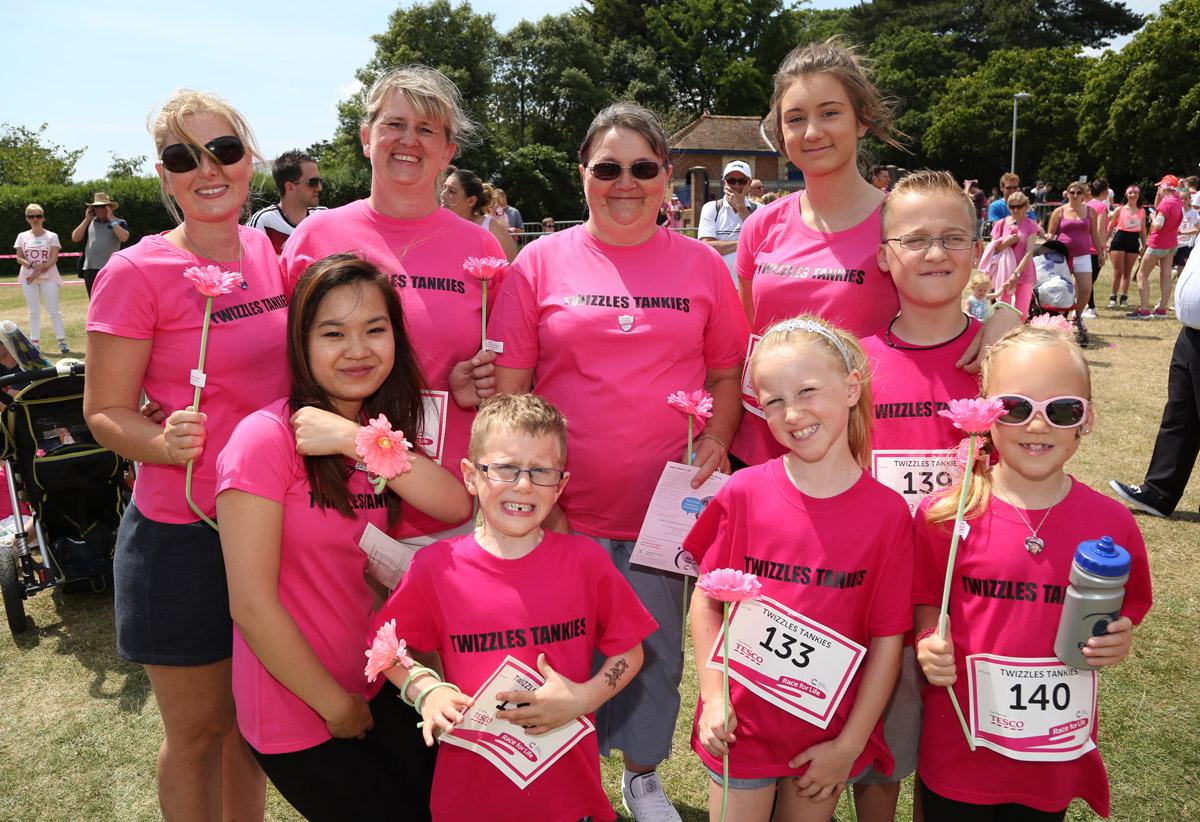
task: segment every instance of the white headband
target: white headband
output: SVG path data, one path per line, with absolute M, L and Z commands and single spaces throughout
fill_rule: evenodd
M 767 331 L 767 335 L 777 332 L 784 332 L 796 330 L 800 330 L 819 335 L 830 342 L 841 356 L 848 373 L 854 370 L 850 353 L 841 339 L 827 327 L 810 319 L 790 319 L 775 324 Z

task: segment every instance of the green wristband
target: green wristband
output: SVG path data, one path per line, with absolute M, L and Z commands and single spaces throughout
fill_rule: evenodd
M 461 693 L 461 690 L 455 685 L 449 682 L 438 680 L 428 686 L 417 695 L 414 706 L 418 713 L 421 713 L 424 700 L 429 694 L 438 689 L 444 687 L 452 688 L 457 692 Z
M 425 666 L 414 664 L 405 680 L 400 688 L 400 698 L 406 705 L 416 708 L 415 702 L 408 699 L 406 695 L 408 687 L 416 678 L 422 674 L 428 674 L 438 681 L 440 681 L 435 671 Z

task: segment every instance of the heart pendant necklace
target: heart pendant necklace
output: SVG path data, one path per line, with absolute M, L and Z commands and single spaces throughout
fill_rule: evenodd
M 1032 533 L 1024 539 L 1024 547 L 1031 556 L 1038 556 L 1045 549 L 1045 541 L 1037 534 L 1045 524 L 1053 508 L 1068 495 L 1070 487 L 1070 477 L 1064 477 L 1066 488 L 1065 492 L 1060 488 L 1060 494 L 1046 510 L 1038 526 L 1034 528 L 1021 509 L 1014 504 L 998 482 L 994 482 L 995 489 L 1004 501 L 1010 505 L 1018 515 L 1021 520 Z

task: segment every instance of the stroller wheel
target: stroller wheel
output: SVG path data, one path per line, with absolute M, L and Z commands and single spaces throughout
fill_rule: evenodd
M 11 632 L 14 636 L 25 632 L 28 627 L 21 587 L 21 583 L 17 579 L 15 556 L 7 550 L 0 549 L 0 584 L 7 621 Z

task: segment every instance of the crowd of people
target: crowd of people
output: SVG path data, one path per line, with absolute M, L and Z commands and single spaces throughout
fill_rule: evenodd
M 917 773 L 914 814 L 926 820 L 1061 820 L 1075 797 L 1107 816 L 1110 790 L 1097 742 L 1096 671 L 1122 661 L 1152 600 L 1145 544 L 1128 508 L 1075 480 L 1065 468 L 1096 422 L 1088 365 L 1075 338 L 1053 324 L 1029 325 L 1034 245 L 1042 231 L 1067 238 L 1080 318 L 1110 236 L 1162 231 L 1166 199 L 1141 223 L 1136 195 L 1103 222 L 1078 183 L 1044 228 L 1028 217 L 1030 200 L 1006 174 L 1004 212 L 988 213 L 997 250 L 1014 254 L 1000 290 L 975 282 L 970 314 L 962 309 L 981 233 L 979 196 L 943 171 L 860 174 L 863 137 L 898 145 L 890 108 L 852 51 L 833 41 L 796 47 L 777 69 L 771 103 L 776 143 L 806 178 L 803 191 L 772 199 L 742 161 L 724 167 L 721 198 L 703 207 L 697 240 L 677 231 L 668 137 L 652 112 L 628 102 L 598 112 L 578 150 L 587 220 L 566 230 L 544 217 L 541 238 L 516 251 L 510 232 L 524 224 L 503 193 L 450 162 L 479 136 L 452 82 L 433 68 L 409 65 L 383 74 L 367 92 L 359 137 L 372 171 L 369 197 L 334 209 L 317 208 L 321 181 L 313 158 L 290 152 L 273 166 L 281 201 L 240 225 L 258 152 L 249 126 L 227 102 L 203 92 L 176 92 L 151 123 L 163 198 L 179 226 L 111 254 L 95 279 L 89 311 L 85 418 L 99 442 L 141 465 L 115 550 L 117 653 L 146 668 L 166 732 L 158 757 L 158 796 L 166 819 L 262 818 L 265 778 L 307 819 L 615 819 L 601 782 L 599 756 L 622 752 L 621 800 L 637 821 L 680 819 L 656 771 L 668 757 L 679 711 L 693 711 L 692 748 L 707 772 L 711 818 L 827 820 L 849 786 L 861 820 L 893 819 L 902 781 Z M 719 471 L 732 477 L 704 508 L 684 543 L 704 574 L 728 567 L 757 574 L 767 635 L 754 634 L 752 657 L 813 669 L 795 687 L 829 697 L 821 717 L 785 707 L 743 679 L 726 683 L 714 661 L 723 605 L 678 576 L 631 560 L 659 475 L 687 441 L 694 489 Z M 1124 606 L 1082 649 L 1090 671 L 1053 660 L 1055 632 L 1077 543 L 1105 533 L 1132 555 Z M 471 716 L 520 726 L 518 750 L 581 718 L 595 726 L 525 784 L 472 750 L 435 741 Z M 1068 705 L 1042 699 L 1037 727 L 1059 728 L 1051 751 L 1015 724 L 961 726 L 956 704 L 1001 706 L 991 694 L 1032 675 L 1060 677 L 1073 688 Z M 1000 403 L 978 459 L 955 459 L 963 433 L 938 413 L 953 401 L 984 396 Z M 34 286 L 53 271 L 57 242 L 32 204 L 22 252 Z M 368 474 L 368 452 L 381 416 L 412 445 L 394 476 Z M 538 676 L 527 691 L 474 695 L 511 657 Z M 664 398 L 679 389 L 712 397 L 699 437 Z M 688 622 L 700 700 L 680 702 Z M 370 675 L 363 675 L 364 651 L 390 637 L 404 639 Z M 968 536 L 951 559 L 956 503 L 966 482 Z M 188 279 L 214 266 L 231 285 L 213 297 Z M 79 233 L 113 217 L 97 196 Z M 938 623 L 943 581 L 951 573 L 948 632 Z M 856 648 L 862 665 L 849 666 L 833 647 Z M 204 371 L 187 371 L 204 344 Z

